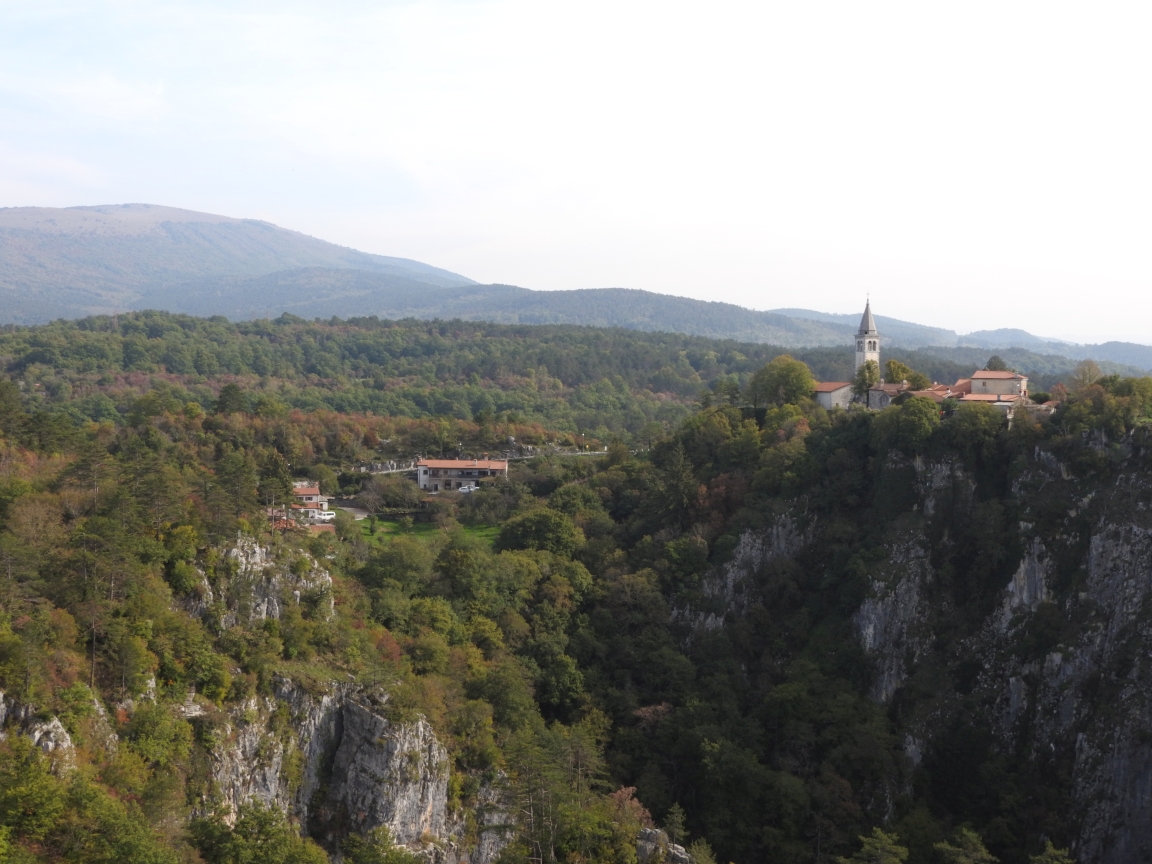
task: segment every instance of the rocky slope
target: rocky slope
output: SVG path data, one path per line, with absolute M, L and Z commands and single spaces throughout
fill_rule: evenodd
M 334 682 L 308 687 L 279 676 L 270 696 L 255 696 L 224 711 L 192 693 L 179 710 L 198 730 L 198 739 L 206 743 L 211 778 L 195 814 L 221 813 L 231 822 L 244 803 L 280 807 L 332 853 L 338 853 L 341 839 L 386 825 L 395 841 L 423 854 L 431 862 L 490 864 L 509 840 L 511 821 L 503 809 L 501 791 L 484 781 L 467 806 L 449 800 L 450 756 L 425 719 L 397 724 L 386 718 L 387 690 Z M 244 621 L 279 619 L 290 604 L 315 603 L 321 618 L 332 614 L 331 577 L 314 558 L 304 553 L 277 551 L 242 536 L 224 555 L 211 580 L 203 570 L 198 594 L 184 604 L 191 613 L 215 618 L 225 627 Z M 52 758 L 53 771 L 71 771 L 75 743 L 60 720 L 0 693 L 0 738 L 13 733 L 26 735 Z M 116 748 L 116 739 L 103 706 L 96 701 L 92 729 L 107 748 Z M 116 707 L 127 718 L 137 707 L 130 701 Z
M 215 796 L 204 804 L 221 804 L 234 815 L 240 805 L 253 801 L 282 808 L 333 852 L 344 837 L 386 825 L 395 840 L 427 855 L 430 860 L 489 864 L 505 845 L 510 821 L 500 809 L 498 792 L 483 786 L 471 815 L 449 806 L 449 756 L 426 721 L 394 724 L 382 715 L 387 695 L 355 686 L 335 685 L 320 693 L 310 693 L 288 679 L 277 680 L 274 697 L 255 699 L 231 712 L 223 725 L 216 730 L 217 744 L 211 752 Z
M 857 637 L 873 666 L 871 698 L 890 707 L 911 772 L 933 753 L 940 759 L 942 739 L 962 721 L 989 735 L 989 750 L 1024 766 L 1075 829 L 1073 850 L 1080 863 L 1103 864 L 1152 860 L 1152 564 L 1152 471 L 1126 447 L 1097 442 L 1097 470 L 1075 467 L 1039 448 L 1019 471 L 1003 504 L 1017 515 L 1012 564 L 982 598 L 979 585 L 958 584 L 947 562 L 956 544 L 956 526 L 972 520 L 980 510 L 975 479 L 956 462 L 898 462 L 884 470 L 914 470 L 916 490 L 913 510 L 886 525 L 882 559 L 869 569 L 870 588 L 852 616 Z M 768 529 L 744 534 L 732 562 L 714 572 L 704 586 L 710 609 L 679 611 L 699 627 L 722 627 L 725 614 L 739 613 L 755 600 L 757 574 L 775 563 L 799 559 L 821 535 L 800 501 L 791 513 L 779 516 Z M 977 532 L 975 546 L 986 545 Z
M 431 860 L 488 864 L 504 845 L 507 832 L 497 793 L 483 785 L 473 817 L 449 806 L 448 788 L 450 769 L 449 756 L 426 720 L 394 724 L 384 717 L 387 691 L 338 682 L 308 689 L 287 678 L 277 678 L 272 697 L 254 697 L 215 720 L 211 753 L 213 793 L 204 806 L 222 806 L 233 815 L 247 801 L 276 806 L 292 814 L 306 831 L 335 853 L 344 837 L 386 825 L 395 841 L 425 853 Z M 332 615 L 331 576 L 310 556 L 298 552 L 288 556 L 242 537 L 226 555 L 225 578 L 212 587 L 206 576 L 193 612 L 217 617 L 226 625 L 237 620 L 279 619 L 288 604 L 314 603 L 322 618 Z M 191 702 L 185 712 L 210 723 L 210 710 Z

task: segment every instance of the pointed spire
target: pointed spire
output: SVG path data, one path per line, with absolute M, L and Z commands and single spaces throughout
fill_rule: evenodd
M 873 335 L 877 334 L 875 323 L 870 306 L 870 300 L 868 300 L 862 318 L 858 335 Z

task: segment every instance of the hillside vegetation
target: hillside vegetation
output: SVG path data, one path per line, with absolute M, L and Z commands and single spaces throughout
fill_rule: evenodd
M 362 319 L 308 322 L 285 315 L 273 321 L 240 322 L 147 312 L 0 330 L 0 356 L 7 371 L 21 382 L 30 405 L 38 410 L 61 411 L 74 420 L 121 421 L 146 391 L 164 392 L 173 400 L 211 407 L 225 382 L 242 383 L 260 414 L 273 414 L 294 408 L 420 419 L 442 418 L 471 423 L 533 423 L 559 431 L 646 444 L 656 432 L 669 430 L 692 410 L 702 392 L 745 388 L 753 373 L 782 350 L 773 346 L 677 335 L 567 326 L 517 326 L 462 322 L 387 321 Z M 967 363 L 929 352 L 889 352 L 934 380 L 950 383 L 983 367 L 989 356 L 977 349 L 951 349 L 968 355 Z M 1046 388 L 1073 375 L 1074 360 L 1004 351 L 1008 363 L 1033 375 L 1032 389 Z M 853 358 L 848 348 L 794 350 L 820 380 L 851 380 Z M 1104 364 L 1105 373 L 1131 374 L 1136 370 Z
M 1020 862 L 1071 845 L 1083 861 L 1119 863 L 1152 829 L 1130 779 L 1116 779 L 1114 816 L 1096 816 L 1098 760 L 1077 761 L 1084 747 L 1148 747 L 1128 706 L 1147 688 L 1145 632 L 1138 623 L 1110 625 L 1117 600 L 1097 585 L 1101 555 L 1088 560 L 1094 532 L 1118 531 L 1152 506 L 1152 379 L 1107 377 L 1081 385 L 1043 426 L 1022 415 L 1011 428 L 988 406 L 945 407 L 916 398 L 882 412 L 824 412 L 806 396 L 807 371 L 795 361 L 758 358 L 699 339 L 568 328 L 284 321 L 241 324 L 139 314 L 3 334 L 10 379 L 0 383 L 0 676 L 9 733 L 0 747 L 0 854 L 17 861 L 320 863 L 342 849 L 346 862 L 414 864 L 413 854 L 435 855 L 435 837 L 397 847 L 385 831 L 362 835 L 322 806 L 306 820 L 222 797 L 221 750 L 262 723 L 271 731 L 252 757 L 265 771 L 274 752 L 292 789 L 304 781 L 290 738 L 300 693 L 359 687 L 397 729 L 431 728 L 445 752 L 449 806 L 471 830 L 494 799 L 513 820 L 499 862 L 637 862 L 636 834 L 656 822 L 689 845 L 696 864 L 851 860 Z M 428 506 L 435 530 L 392 524 L 382 539 L 342 514 L 333 533 L 272 532 L 264 505 L 285 499 L 294 475 L 380 506 L 421 499 L 402 484 L 341 471 L 391 438 L 411 447 L 491 447 L 509 432 L 545 441 L 571 434 L 548 424 L 514 426 L 515 411 L 623 430 L 672 404 L 644 453 L 615 442 L 597 459 L 549 455 L 517 464 L 509 481 Z M 418 419 L 417 397 L 453 405 L 500 392 L 525 400 L 525 408 L 482 408 L 469 420 Z M 285 581 L 274 616 L 240 565 L 256 556 Z M 407 417 L 360 414 L 356 399 L 379 398 L 413 410 Z M 1032 594 L 1012 588 L 1023 559 L 1035 560 Z M 690 398 L 713 375 L 707 409 Z M 342 779 L 326 776 L 317 801 Z M 288 408 L 311 398 L 319 411 Z

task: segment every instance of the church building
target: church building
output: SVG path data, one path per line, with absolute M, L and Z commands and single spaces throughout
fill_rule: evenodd
M 1028 406 L 1028 376 L 1014 371 L 985 370 L 977 370 L 970 378 L 959 379 L 953 386 L 936 384 L 925 390 L 911 391 L 908 381 L 886 381 L 882 378 L 870 388 L 863 398 L 858 399 L 853 392 L 853 384 L 848 382 L 822 382 L 815 386 L 813 395 L 816 402 L 827 410 L 835 408 L 849 408 L 852 403 L 860 401 L 871 410 L 884 410 L 902 397 L 910 396 L 930 399 L 938 404 L 951 400 L 968 403 L 981 402 L 1005 413 L 1011 422 L 1017 405 Z M 871 360 L 880 370 L 880 337 L 868 300 L 855 339 L 855 372 Z
M 878 370 L 880 366 L 880 335 L 877 330 L 870 306 L 870 299 L 866 305 L 856 337 L 855 370 L 858 371 L 866 362 L 870 360 L 876 363 Z

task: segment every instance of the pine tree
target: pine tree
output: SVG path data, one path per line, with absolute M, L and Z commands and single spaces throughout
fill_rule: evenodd
M 949 864 L 996 864 L 1000 860 L 989 853 L 978 834 L 970 829 L 961 827 L 953 839 L 955 843 L 941 842 L 934 845 L 934 849 L 941 854 L 943 860 Z
M 1049 839 L 1045 845 L 1045 849 L 1040 855 L 1030 856 L 1029 860 L 1030 864 L 1075 864 L 1075 860 L 1070 854 L 1068 849 L 1057 849 Z
M 899 845 L 898 835 L 886 833 L 877 827 L 873 829 L 871 836 L 858 838 L 862 841 L 862 848 L 850 858 L 838 857 L 839 864 L 904 864 L 908 856 L 908 848 Z

